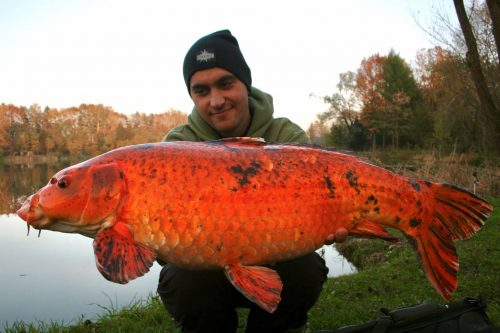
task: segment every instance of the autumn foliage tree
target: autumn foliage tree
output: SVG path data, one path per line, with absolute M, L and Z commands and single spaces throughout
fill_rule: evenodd
M 383 63 L 387 57 L 376 54 L 362 60 L 361 64 L 357 72 L 357 77 L 356 82 L 360 99 L 362 104 L 361 115 L 361 121 L 368 131 L 372 139 L 373 147 L 376 145 L 377 136 L 381 136 L 385 145 L 386 130 L 383 112 L 386 106 L 386 101 L 381 92 L 383 88 Z
M 83 104 L 78 107 L 70 107 L 59 110 L 48 108 L 43 109 L 36 104 L 29 107 L 17 106 L 10 104 L 0 104 L 0 154 L 4 155 L 35 154 L 48 154 L 95 155 L 122 146 L 140 143 L 160 141 L 167 132 L 172 128 L 187 121 L 187 115 L 179 111 L 170 110 L 160 114 L 149 114 L 138 113 L 128 116 L 115 112 L 112 108 L 98 104 Z
M 417 52 L 415 64 L 412 68 L 393 50 L 387 55 L 375 54 L 362 60 L 355 74 L 355 84 L 343 86 L 342 77 L 335 93 L 324 98 L 327 108 L 310 127 L 310 134 L 323 135 L 323 142 L 330 142 L 338 146 L 349 145 L 348 134 L 357 127 L 357 133 L 367 132 L 370 138 L 372 149 L 410 147 L 437 148 L 441 150 L 500 152 L 500 108 L 500 65 L 499 61 L 500 29 L 500 2 L 496 0 L 477 1 L 471 0 L 465 4 L 460 0 L 453 0 L 461 26 L 453 22 L 443 13 L 435 12 L 436 18 L 430 28 L 422 28 L 435 40 L 437 47 Z M 355 112 L 351 112 L 345 95 L 339 87 L 348 87 L 357 94 Z
M 397 148 L 403 145 L 414 145 L 418 142 L 415 134 L 411 131 L 419 128 L 415 124 L 417 120 L 421 121 L 422 116 L 417 118 L 417 112 L 419 105 L 420 93 L 412 71 L 408 64 L 392 50 L 386 57 L 376 54 L 363 60 L 357 72 L 357 90 L 362 104 L 360 116 L 361 122 L 369 131 L 373 149 L 378 145 L 385 147 L 389 138 L 393 148 Z
M 423 28 L 436 42 L 437 48 L 441 54 L 434 63 L 431 54 L 423 71 L 432 71 L 435 80 L 427 82 L 427 86 L 423 86 L 427 96 L 434 95 L 432 111 L 436 120 L 435 127 L 434 144 L 445 146 L 451 144 L 457 148 L 463 150 L 499 151 L 500 131 L 500 66 L 499 62 L 500 6 L 498 0 L 486 1 L 466 1 L 454 0 L 454 6 L 460 25 L 451 22 L 447 16 L 437 12 L 430 28 Z M 422 59 L 417 59 L 418 67 L 421 68 Z M 432 82 L 432 89 L 428 84 Z M 436 53 L 435 49 L 429 51 Z

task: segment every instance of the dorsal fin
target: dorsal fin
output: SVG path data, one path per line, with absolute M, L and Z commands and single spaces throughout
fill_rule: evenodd
M 229 146 L 238 146 L 245 145 L 258 146 L 262 146 L 266 144 L 266 142 L 263 138 L 247 137 L 231 137 L 229 138 L 225 138 L 207 142 L 210 143 L 218 143 L 223 144 Z

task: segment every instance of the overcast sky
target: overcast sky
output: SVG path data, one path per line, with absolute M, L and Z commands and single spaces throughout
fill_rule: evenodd
M 318 98 L 310 97 L 311 92 L 318 96 L 334 93 L 340 72 L 357 70 L 362 60 L 376 53 L 386 55 L 392 48 L 409 63 L 413 62 L 418 49 L 433 47 L 429 38 L 416 24 L 414 16 L 428 22 L 434 9 L 453 9 L 451 0 L 405 0 L 245 1 L 230 0 L 194 1 L 149 0 L 139 1 L 109 0 L 0 0 L 0 102 L 26 106 L 36 103 L 44 107 L 63 108 L 87 103 L 104 104 L 126 115 L 134 112 L 157 113 L 173 108 L 188 113 L 192 106 L 182 75 L 183 57 L 190 46 L 200 37 L 217 30 L 228 29 L 236 36 L 252 72 L 254 86 L 274 95 L 275 115 L 288 117 L 306 129 L 319 113 L 328 107 Z

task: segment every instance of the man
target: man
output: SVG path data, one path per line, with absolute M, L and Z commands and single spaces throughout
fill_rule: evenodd
M 306 143 L 310 141 L 302 128 L 285 118 L 273 118 L 272 96 L 252 87 L 251 72 L 241 52 L 236 38 L 227 30 L 222 30 L 201 38 L 190 48 L 184 59 L 183 74 L 188 91 L 194 103 L 194 107 L 188 119 L 188 124 L 174 128 L 165 136 L 164 141 L 198 141 L 213 140 L 230 137 L 260 137 L 269 142 L 291 142 Z M 327 276 L 328 269 L 324 260 L 314 252 L 303 257 L 271 265 L 279 274 L 283 283 L 282 299 L 276 311 L 272 315 L 248 300 L 229 283 L 222 270 L 190 271 L 166 263 L 161 271 L 158 292 L 167 310 L 184 332 L 235 332 L 238 326 L 237 307 L 249 307 L 246 332 L 292 332 L 305 326 L 307 319 L 307 313 L 317 300 Z M 331 235 L 328 240 L 342 241 L 342 235 Z

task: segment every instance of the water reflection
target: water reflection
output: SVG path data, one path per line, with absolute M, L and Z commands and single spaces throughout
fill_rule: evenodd
M 0 261 L 2 265 L 0 272 L 0 328 L 7 322 L 11 324 L 18 319 L 32 324 L 41 321 L 49 322 L 54 321 L 69 324 L 83 315 L 86 319 L 93 319 L 104 311 L 101 306 L 119 308 L 155 293 L 160 266 L 155 263 L 149 273 L 125 285 L 115 284 L 104 279 L 96 269 L 92 247 L 92 239 L 76 234 L 65 234 L 49 231 L 42 231 L 40 238 L 37 231 L 32 229 L 28 237 L 26 223 L 14 214 L 20 203 L 21 199 L 32 193 L 45 184 L 50 177 L 61 168 L 44 165 L 30 168 L 14 167 L 0 168 Z M 336 276 L 353 272 L 354 268 L 330 246 L 323 248 L 325 258 L 330 269 L 329 276 Z
M 160 268 L 156 263 L 148 274 L 125 285 L 114 284 L 104 279 L 97 270 L 95 265 L 91 239 L 78 235 L 43 231 L 38 239 L 38 232 L 32 232 L 26 237 L 26 225 L 16 215 L 0 215 L 0 260 L 2 267 L 0 274 L 0 327 L 6 322 L 12 323 L 16 320 L 22 320 L 26 322 L 47 321 L 62 321 L 68 323 L 82 315 L 90 319 L 103 310 L 98 305 L 111 307 L 110 300 L 114 301 L 112 306 L 119 307 L 130 304 L 134 299 L 145 298 L 155 291 Z
M 4 165 L 0 166 L 0 214 L 9 214 L 14 212 L 20 203 L 20 201 L 46 184 L 52 175 L 65 166 L 64 164 L 54 165 L 41 164 L 41 165 L 28 166 L 22 165 Z

